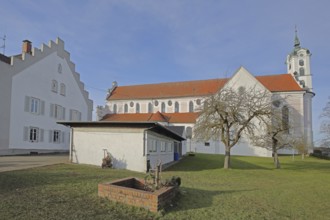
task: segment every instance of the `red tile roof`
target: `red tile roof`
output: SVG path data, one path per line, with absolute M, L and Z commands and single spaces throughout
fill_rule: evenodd
M 199 96 L 205 96 L 213 94 L 222 88 L 226 83 L 230 79 L 212 79 L 208 80 L 202 80 L 192 81 L 176 82 L 153 84 L 136 85 L 128 86 L 120 86 L 115 88 L 108 100 L 119 100 L 142 99 L 165 98 L 169 98 Z M 278 75 L 256 76 L 256 79 L 268 89 L 272 92 L 287 91 L 303 91 L 294 79 L 290 74 L 280 74 Z
M 276 92 L 295 91 L 301 91 L 303 90 L 297 83 L 293 77 L 289 74 L 281 74 L 279 75 L 270 75 L 260 76 L 256 76 L 256 79 L 262 84 L 269 90 L 272 92 Z
M 123 122 L 159 122 L 180 123 L 195 123 L 196 120 L 199 114 L 195 112 L 191 113 L 163 113 L 158 112 L 154 113 L 136 113 L 114 114 L 108 114 L 104 116 L 101 120 L 102 121 Z
M 210 80 L 201 80 L 195 81 L 175 82 L 168 83 L 150 84 L 140 85 L 124 86 L 120 86 L 115 89 L 112 93 L 108 100 L 114 100 L 137 99 L 141 99 L 164 98 L 181 97 L 198 96 L 205 96 L 213 94 L 221 88 L 226 83 L 228 79 L 212 79 Z

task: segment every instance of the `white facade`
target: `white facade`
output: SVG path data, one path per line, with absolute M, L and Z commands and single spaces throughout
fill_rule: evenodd
M 64 42 L 57 37 L 56 42 L 51 41 L 48 45 L 42 45 L 40 49 L 36 48 L 32 48 L 24 52 L 24 42 L 22 55 L 16 56 L 10 58 L 10 63 L 0 62 L 0 84 L 1 97 L 0 116 L 3 122 L 0 126 L 0 154 L 23 154 L 33 152 L 43 153 L 46 152 L 69 151 L 69 129 L 65 126 L 56 124 L 56 121 L 64 120 L 81 121 L 79 120 L 90 121 L 92 118 L 92 112 L 93 104 L 84 88 L 84 84 L 80 80 L 80 76 L 75 70 L 75 64 L 70 61 L 70 54 L 64 48 Z
M 159 162 L 163 165 L 174 161 L 174 144 L 180 142 L 177 140 L 169 136 L 151 130 L 147 127 L 142 128 L 134 126 L 115 127 L 107 126 L 101 123 L 100 125 L 90 125 L 87 123 L 78 124 L 67 122 L 63 123 L 72 126 L 71 154 L 71 162 L 79 164 L 89 164 L 99 166 L 102 164 L 102 160 L 108 153 L 112 160 L 113 168 L 120 169 L 126 169 L 141 172 L 146 172 L 148 160 L 150 161 L 151 168 L 154 168 Z M 150 129 L 154 125 L 149 125 Z M 162 125 L 155 125 L 160 127 Z

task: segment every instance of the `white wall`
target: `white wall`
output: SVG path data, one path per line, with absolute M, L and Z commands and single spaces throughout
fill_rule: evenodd
M 158 134 L 154 132 L 148 131 L 147 134 L 147 149 L 148 159 L 150 159 L 150 164 L 153 169 L 160 161 L 163 165 L 174 161 L 174 140 L 170 138 Z M 168 147 L 163 153 L 160 148 L 160 144 L 161 142 L 166 143 L 170 143 L 172 147 L 171 146 L 171 151 Z M 152 147 L 152 146 L 152 141 L 156 141 L 157 145 L 156 153 L 151 151 Z
M 73 128 L 73 150 L 72 158 L 74 163 L 96 165 L 101 166 L 104 155 L 103 149 L 107 149 L 111 156 L 114 168 L 121 169 L 126 169 L 141 172 L 145 172 L 146 168 L 146 159 L 143 155 L 143 129 L 131 129 L 109 128 Z

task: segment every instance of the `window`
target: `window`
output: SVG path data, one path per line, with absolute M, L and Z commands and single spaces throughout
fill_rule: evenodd
M 157 152 L 157 144 L 156 140 L 150 139 L 149 142 L 149 152 Z
M 172 106 L 172 101 L 170 99 L 168 102 L 168 106 Z
M 116 114 L 117 112 L 117 105 L 115 103 L 113 106 L 113 113 Z
M 24 127 L 24 141 L 27 141 L 35 143 L 38 142 L 43 142 L 43 138 L 44 130 L 37 127 Z
M 67 95 L 66 94 L 66 87 L 64 83 L 61 83 L 60 86 L 60 94 L 63 96 Z
M 26 96 L 25 99 L 25 112 L 31 112 L 29 113 L 44 115 L 44 108 L 45 102 L 37 98 L 31 97 Z
M 209 142 L 205 142 L 204 145 L 208 147 L 210 146 L 210 143 Z
M 64 141 L 64 132 L 63 132 L 59 130 L 50 130 L 49 133 L 49 142 L 52 143 L 63 143 Z
M 161 152 L 166 152 L 166 143 L 163 141 L 161 141 L 160 144 L 160 148 Z
M 201 99 L 197 99 L 196 102 L 197 105 L 201 105 Z
M 53 138 L 52 142 L 55 143 L 60 143 L 60 136 L 61 132 L 58 130 L 54 130 L 53 133 Z
M 125 104 L 124 107 L 124 113 L 128 113 L 128 104 Z
M 300 69 L 299 67 L 299 72 L 300 76 L 304 76 L 305 74 L 304 68 L 302 66 Z
M 180 103 L 176 102 L 175 103 L 174 113 L 175 111 L 176 113 L 180 111 L 179 106 L 179 104 Z
M 58 64 L 58 73 L 62 73 L 62 65 L 60 64 Z
M 299 60 L 299 64 L 300 66 L 304 66 L 304 60 L 300 59 L 302 60 Z
M 152 103 L 148 103 L 148 113 L 153 113 L 153 107 Z
M 50 116 L 52 117 L 60 120 L 64 120 L 65 118 L 65 108 L 59 105 L 55 104 L 51 104 L 50 109 Z
M 130 107 L 133 107 L 134 106 L 134 102 L 130 102 Z
M 165 107 L 166 108 L 164 101 L 163 103 L 162 101 L 161 108 L 161 112 L 166 112 L 165 109 L 166 111 Z
M 140 113 L 140 104 L 138 103 L 136 103 L 136 113 Z
M 70 109 L 70 121 L 81 121 L 81 112 L 80 112 L 77 110 Z
M 194 110 L 194 106 L 193 101 L 190 101 L 189 104 L 189 112 L 193 112 Z
M 168 152 L 172 152 L 173 151 L 173 147 L 172 143 L 167 143 L 167 150 Z
M 51 89 L 53 92 L 57 93 L 58 91 L 58 82 L 56 80 L 52 80 Z
M 283 106 L 282 111 L 282 129 L 286 132 L 284 133 L 289 133 L 289 108 L 287 106 Z

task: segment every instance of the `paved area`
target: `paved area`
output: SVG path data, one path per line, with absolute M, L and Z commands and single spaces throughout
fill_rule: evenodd
M 68 163 L 69 161 L 69 155 L 40 155 L 36 156 L 1 156 L 0 159 L 0 172 L 10 171 L 17 170 L 26 169 L 30 168 L 43 166 L 57 164 L 64 163 Z

